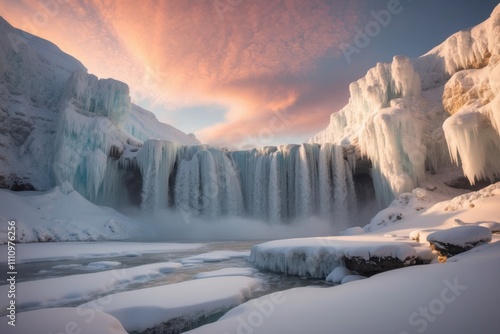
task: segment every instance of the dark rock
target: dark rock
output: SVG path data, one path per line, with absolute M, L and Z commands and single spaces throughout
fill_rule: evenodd
M 0 174 L 0 188 L 2 189 L 6 189 L 14 191 L 36 191 L 36 188 L 29 182 L 28 178 L 20 178 L 13 174 L 8 175 L 10 176 L 1 176 Z
M 360 257 L 349 257 L 343 256 L 343 260 L 347 269 L 358 272 L 360 275 L 367 276 L 371 276 L 383 272 L 387 271 L 401 268 L 417 264 L 417 259 L 414 257 L 408 257 L 403 261 L 398 258 L 390 257 L 370 257 L 368 261 Z
M 492 184 L 492 182 L 491 181 L 483 180 L 477 180 L 474 185 L 471 184 L 467 178 L 462 176 L 448 181 L 444 182 L 447 186 L 454 188 L 461 189 L 465 189 L 473 191 L 477 191 L 483 188 Z
M 122 150 L 118 147 L 116 145 L 112 145 L 109 151 L 109 157 L 110 157 L 116 160 L 120 158 L 123 153 L 123 150 Z
M 492 233 L 490 229 L 486 227 L 479 226 L 473 225 L 475 226 L 459 226 L 444 230 L 437 231 L 428 235 L 426 240 L 430 243 L 430 247 L 434 250 L 437 251 L 440 256 L 449 257 L 465 252 L 479 245 L 490 242 L 492 238 Z

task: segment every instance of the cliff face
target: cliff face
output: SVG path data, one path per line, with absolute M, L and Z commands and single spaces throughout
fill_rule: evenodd
M 95 76 L 87 73 L 87 69 L 76 59 L 64 53 L 52 43 L 14 28 L 0 17 L 0 187 L 18 190 L 29 189 L 46 190 L 67 180 L 78 189 L 77 178 L 85 174 L 85 182 L 92 192 L 99 188 L 105 171 L 109 166 L 109 157 L 122 152 L 131 145 L 139 148 L 146 139 L 158 138 L 186 145 L 200 144 L 198 140 L 166 124 L 160 123 L 152 113 L 132 104 L 130 100 L 129 87 L 124 83 L 111 79 L 99 79 Z M 91 173 L 87 166 L 98 166 Z
M 425 176 L 425 169 L 437 173 L 454 162 L 461 167 L 464 174 L 472 183 L 482 179 L 496 180 L 500 175 L 500 105 L 499 91 L 500 79 L 500 8 L 498 5 L 488 19 L 472 29 L 461 31 L 451 36 L 443 43 L 419 58 L 411 59 L 397 55 L 391 64 L 378 64 L 367 72 L 365 77 L 351 84 L 349 103 L 341 110 L 331 115 L 330 122 L 327 128 L 312 138 L 310 142 L 323 143 L 332 143 L 357 146 L 359 154 L 371 159 L 373 165 L 372 173 L 379 203 L 387 204 L 399 193 L 409 191 L 418 185 Z

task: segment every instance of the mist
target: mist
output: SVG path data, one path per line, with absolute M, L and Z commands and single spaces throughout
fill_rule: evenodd
M 265 240 L 302 237 L 310 237 L 330 235 L 337 235 L 348 227 L 357 226 L 356 222 L 341 221 L 333 221 L 316 217 L 297 218 L 287 223 L 272 223 L 250 218 L 234 217 L 215 218 L 197 217 L 185 217 L 179 211 L 161 210 L 151 213 L 146 213 L 138 209 L 129 209 L 125 214 L 144 225 L 148 232 L 141 237 L 141 241 L 231 241 L 254 240 Z

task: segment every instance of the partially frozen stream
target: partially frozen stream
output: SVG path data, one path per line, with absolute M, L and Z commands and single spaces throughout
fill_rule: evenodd
M 45 259 L 41 258 L 34 254 L 24 254 L 25 261 L 18 264 L 17 284 L 21 289 L 24 282 L 31 282 L 35 288 L 32 294 L 37 294 L 36 281 L 46 281 L 54 278 L 85 274 L 100 273 L 104 271 L 114 271 L 118 273 L 123 269 L 159 263 L 173 262 L 183 264 L 171 271 L 140 279 L 135 279 L 125 284 L 113 285 L 101 292 L 88 295 L 81 295 L 72 300 L 54 301 L 48 307 L 60 307 L 77 306 L 103 296 L 120 292 L 160 286 L 189 281 L 195 279 L 195 274 L 229 268 L 255 268 L 243 255 L 248 254 L 253 244 L 259 242 L 241 241 L 233 242 L 211 242 L 196 244 L 185 244 L 190 247 L 182 247 L 168 251 L 160 251 L 152 252 L 152 244 L 144 243 L 144 252 L 138 247 L 138 243 L 125 243 L 101 242 L 81 244 L 77 243 L 67 243 L 67 253 L 50 251 L 56 257 Z M 257 271 L 252 277 L 262 279 L 262 286 L 253 293 L 252 298 L 258 297 L 270 293 L 296 287 L 311 286 L 332 286 L 322 280 Z M 200 261 L 185 259 L 195 256 L 212 252 L 231 253 L 238 255 L 241 251 L 241 256 L 231 258 Z M 46 249 L 53 247 L 61 247 L 61 243 L 55 244 L 45 244 L 27 245 L 27 248 L 34 247 L 31 251 Z M 47 305 L 32 304 L 19 306 L 18 312 L 34 309 L 47 307 Z M 71 247 L 82 247 L 88 251 L 78 253 Z M 88 265 L 93 263 L 103 264 L 100 270 L 98 266 Z M 118 246 L 121 251 L 108 250 Z M 78 285 L 80 278 L 75 278 L 75 285 Z M 133 251 L 123 249 L 130 245 Z M 83 255 L 73 256 L 71 252 Z M 55 291 L 59 288 L 54 286 Z

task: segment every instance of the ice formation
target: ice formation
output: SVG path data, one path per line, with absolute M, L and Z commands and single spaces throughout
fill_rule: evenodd
M 356 196 L 352 172 L 352 168 L 346 160 L 341 146 L 312 144 L 290 145 L 244 151 L 226 152 L 207 145 L 189 146 L 181 146 L 166 141 L 148 140 L 131 161 L 131 166 L 138 165 L 142 181 L 141 206 L 147 210 L 175 207 L 187 218 L 201 215 L 213 218 L 224 216 L 244 215 L 277 223 L 298 217 L 308 217 L 312 215 L 328 215 L 334 213 L 339 221 L 345 221 L 356 206 Z
M 89 200 L 109 204 L 118 204 L 121 199 L 111 197 L 123 190 L 119 186 L 123 181 L 116 160 L 128 146 L 140 147 L 146 139 L 157 138 L 188 145 L 199 144 L 198 140 L 166 124 L 160 123 L 152 113 L 131 104 L 128 85 L 114 79 L 100 79 L 88 73 L 86 69 L 79 61 L 64 53 L 52 43 L 14 28 L 0 17 L 0 122 L 0 187 L 12 189 L 16 187 L 41 190 L 47 190 L 66 181 Z
M 385 207 L 400 193 L 410 191 L 423 180 L 425 169 L 436 172 L 442 167 L 450 164 L 450 159 L 460 165 L 472 184 L 479 179 L 496 180 L 500 175 L 500 101 L 498 97 L 500 74 L 499 62 L 500 58 L 500 6 L 496 7 L 488 20 L 472 29 L 460 31 L 449 38 L 442 44 L 416 60 L 396 55 L 391 64 L 380 64 L 369 70 L 365 77 L 350 85 L 350 102 L 337 113 L 332 114 L 327 128 L 312 138 L 310 142 L 352 145 L 358 148 L 358 154 L 369 158 L 373 164 L 372 174 L 378 202 Z

